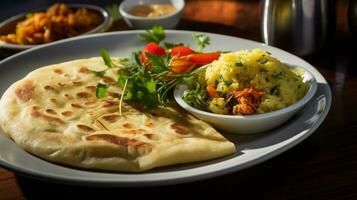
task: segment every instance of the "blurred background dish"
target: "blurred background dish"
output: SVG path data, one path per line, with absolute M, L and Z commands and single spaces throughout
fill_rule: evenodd
M 44 11 L 29 12 L 20 14 L 10 18 L 0 23 L 0 49 L 5 49 L 14 52 L 23 50 L 54 41 L 80 35 L 102 32 L 109 28 L 111 23 L 111 18 L 106 10 L 97 6 L 86 4 L 68 4 L 68 7 L 63 4 L 53 5 L 50 9 L 48 9 L 46 15 Z M 45 39 L 42 38 L 46 36 L 45 32 L 37 33 L 30 36 L 20 36 L 20 39 L 15 37 L 19 37 L 18 23 L 23 22 L 20 26 L 28 26 L 29 23 L 33 23 L 33 26 L 39 26 L 37 21 L 42 22 L 37 18 L 44 18 L 51 12 L 49 19 L 44 19 L 50 21 L 54 21 L 54 27 L 51 27 L 52 36 Z M 66 12 L 73 12 L 71 15 L 61 16 L 61 14 L 66 14 Z M 92 21 L 88 21 L 90 16 Z M 94 18 L 95 18 L 97 22 L 93 22 Z M 87 18 L 88 23 L 84 23 Z M 56 23 L 60 25 L 55 27 Z M 23 30 L 19 30 L 26 32 L 25 28 Z M 68 9 L 60 9 L 64 7 Z M 32 28 L 30 26 L 26 28 Z
M 180 21 L 185 3 L 184 0 L 124 0 L 120 5 L 119 9 L 120 13 L 123 17 L 128 26 L 135 29 L 146 29 L 150 28 L 154 25 L 160 25 L 167 29 L 172 29 L 176 27 Z M 173 9 L 169 8 L 173 5 Z

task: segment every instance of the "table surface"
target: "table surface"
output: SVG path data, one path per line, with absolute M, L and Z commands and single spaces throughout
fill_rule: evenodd
M 349 30 L 347 24 L 347 0 L 337 2 L 336 11 L 337 25 L 335 37 L 323 51 L 311 56 L 303 57 L 320 71 L 329 82 L 333 96 L 332 106 L 329 114 L 324 122 L 313 135 L 292 149 L 268 161 L 245 170 L 212 179 L 196 182 L 171 186 L 146 188 L 89 188 L 50 183 L 34 180 L 29 177 L 18 176 L 7 170 L 0 168 L 0 200 L 6 200 L 39 199 L 51 193 L 57 197 L 71 197 L 79 195 L 83 198 L 128 197 L 140 197 L 171 198 L 178 199 L 194 196 L 200 198 L 216 196 L 239 197 L 247 199 L 357 199 L 357 119 L 354 115 L 357 110 L 354 105 L 357 101 L 357 64 L 352 59 L 357 51 L 356 42 Z M 178 29 L 212 32 L 229 35 L 261 41 L 260 32 L 260 12 L 259 1 L 252 1 L 193 0 L 187 1 L 183 18 Z M 129 30 L 122 20 L 113 25 L 112 30 Z

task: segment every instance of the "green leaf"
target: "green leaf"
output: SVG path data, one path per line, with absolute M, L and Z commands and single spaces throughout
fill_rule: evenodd
M 101 71 L 91 71 L 91 74 L 92 72 L 95 76 L 99 77 L 103 77 L 106 71 L 107 70 L 103 70 Z
M 149 63 L 151 64 L 151 71 L 154 73 L 159 73 L 169 69 L 168 66 L 169 61 L 170 57 L 168 56 L 163 56 L 163 57 L 158 55 L 154 55 L 149 53 L 146 53 L 147 58 L 149 59 Z
M 127 90 L 124 95 L 123 98 L 123 100 L 129 100 L 133 98 L 133 95 L 131 91 L 129 90 Z
M 113 66 L 113 64 L 110 57 L 109 53 L 104 49 L 100 49 L 100 53 L 106 66 L 110 68 L 114 67 Z
M 194 34 L 192 35 L 198 46 L 198 47 L 197 51 L 200 52 L 202 52 L 205 47 L 210 44 L 210 39 L 207 35 L 199 34 Z
M 170 49 L 175 47 L 178 46 L 182 46 L 185 44 L 181 43 L 172 43 L 164 42 L 163 45 L 166 49 Z
M 145 86 L 147 89 L 149 93 L 155 93 L 156 91 L 156 82 L 152 79 L 150 80 L 146 82 L 145 81 Z
M 146 30 L 146 33 L 140 34 L 138 36 L 139 39 L 149 43 L 150 42 L 154 42 L 158 44 L 166 37 L 163 27 L 158 25 L 154 25 L 150 30 Z
M 106 91 L 108 87 L 108 86 L 104 84 L 98 83 L 96 89 L 96 96 L 97 98 L 101 98 L 105 97 Z

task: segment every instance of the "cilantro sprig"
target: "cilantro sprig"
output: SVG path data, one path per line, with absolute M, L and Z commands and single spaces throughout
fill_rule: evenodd
M 146 30 L 146 32 L 142 34 L 139 34 L 138 37 L 139 39 L 149 43 L 150 42 L 154 42 L 158 44 L 163 40 L 164 40 L 166 36 L 164 31 L 163 27 L 158 25 L 154 25 L 150 30 Z
M 210 40 L 209 36 L 202 34 L 193 34 L 192 36 L 196 42 L 197 46 L 198 44 L 198 48 L 197 50 L 198 52 L 202 52 L 205 47 L 210 44 Z

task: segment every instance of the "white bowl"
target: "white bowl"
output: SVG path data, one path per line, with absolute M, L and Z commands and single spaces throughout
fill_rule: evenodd
M 174 97 L 178 104 L 185 109 L 197 117 L 211 124 L 216 128 L 225 132 L 241 134 L 247 134 L 260 133 L 272 129 L 281 125 L 289 119 L 309 101 L 314 95 L 317 89 L 317 82 L 314 76 L 310 72 L 305 69 L 300 67 L 290 66 L 292 68 L 299 68 L 303 73 L 304 81 L 310 82 L 310 87 L 306 95 L 301 99 L 295 103 L 285 108 L 275 111 L 267 113 L 261 114 L 256 114 L 247 116 L 227 115 L 217 114 L 200 110 L 189 105 L 182 99 L 182 95 L 184 91 L 189 87 L 183 84 L 176 87 L 174 93 Z
M 106 10 L 100 7 L 94 5 L 84 4 L 69 4 L 67 5 L 71 8 L 85 8 L 89 10 L 95 11 L 101 15 L 103 19 L 101 24 L 89 31 L 81 34 L 79 35 L 84 35 L 89 34 L 103 32 L 110 27 L 111 23 L 111 18 Z M 12 17 L 0 23 L 0 34 L 6 34 L 13 33 L 16 27 L 16 24 L 21 21 L 25 19 L 26 15 L 30 13 L 39 12 L 37 11 L 33 11 L 31 12 L 23 13 Z M 0 48 L 3 48 L 8 50 L 19 51 L 42 45 L 42 44 L 29 45 L 15 44 L 8 43 L 1 41 L 0 42 Z
M 155 25 L 160 25 L 164 28 L 167 29 L 171 29 L 175 28 L 178 24 L 181 18 L 183 10 L 185 4 L 184 0 L 125 0 L 120 4 L 119 9 L 120 14 L 122 15 L 125 21 L 131 28 L 138 29 L 148 29 Z M 134 16 L 130 14 L 131 9 L 137 5 L 147 4 L 151 4 L 154 3 L 167 3 L 171 4 L 176 8 L 175 12 L 169 15 L 157 18 L 150 18 L 144 17 Z

